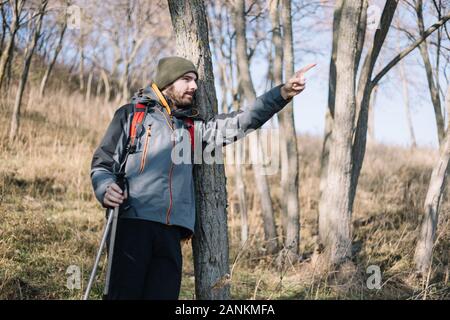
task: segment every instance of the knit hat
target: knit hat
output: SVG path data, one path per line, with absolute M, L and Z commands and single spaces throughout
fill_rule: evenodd
M 169 85 L 185 74 L 189 72 L 195 73 L 198 78 L 198 73 L 196 68 L 192 62 L 184 58 L 175 56 L 166 57 L 159 60 L 156 74 L 153 80 L 160 90 L 162 90 Z

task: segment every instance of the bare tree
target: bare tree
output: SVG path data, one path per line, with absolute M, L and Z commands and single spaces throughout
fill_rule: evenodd
M 335 65 L 336 69 L 336 84 L 334 110 L 334 121 L 335 125 L 332 132 L 333 142 L 330 148 L 327 182 L 319 207 L 320 221 L 320 241 L 325 245 L 328 261 L 332 263 L 337 263 L 350 256 L 351 242 L 351 202 L 349 192 L 351 188 L 353 126 L 356 110 L 355 82 L 354 77 L 356 70 L 355 62 L 357 57 L 358 43 L 358 24 L 354 21 L 360 21 L 363 5 L 362 1 L 350 0 L 343 2 L 340 14 Z
M 270 75 L 271 79 L 274 83 L 279 84 L 283 82 L 283 57 L 284 59 L 283 50 L 283 39 L 281 31 L 282 26 L 281 26 L 279 10 L 281 9 L 280 0 L 271 0 L 269 3 L 269 12 L 271 24 L 272 43 L 271 43 L 274 53 L 271 53 L 269 70 L 270 69 L 271 74 Z M 281 180 L 282 190 L 286 190 L 287 175 L 288 161 L 287 146 L 285 138 L 285 134 L 284 125 L 286 125 L 286 114 L 281 115 L 286 109 L 277 114 L 280 121 L 279 129 L 280 127 L 281 171 Z M 281 214 L 283 238 L 283 243 L 286 239 L 287 221 L 287 210 L 286 199 L 283 192 L 281 203 L 282 210 Z
M 236 57 L 238 68 L 238 75 L 240 86 L 242 90 L 244 100 L 248 102 L 256 101 L 256 94 L 251 76 L 249 67 L 250 63 L 246 38 L 245 5 L 245 0 L 235 0 L 233 4 L 233 19 L 236 35 Z M 256 163 L 252 166 L 257 189 L 261 202 L 261 209 L 263 220 L 265 240 L 267 244 L 266 248 L 270 254 L 278 250 L 277 238 L 272 201 L 270 194 L 270 187 L 262 165 Z M 258 137 L 258 132 L 255 132 L 256 150 L 260 159 L 262 159 L 262 152 Z
M 294 124 L 293 111 L 293 107 L 292 102 L 277 115 L 280 121 L 281 151 L 281 187 L 283 191 L 282 196 L 282 214 L 285 248 L 294 255 L 298 255 L 299 239 L 299 216 L 298 193 L 298 161 L 297 142 Z M 270 2 L 270 13 L 272 25 L 272 39 L 275 50 L 275 56 L 273 60 L 273 73 L 275 83 L 282 83 L 283 79 L 283 61 L 284 63 L 285 77 L 288 78 L 292 76 L 294 72 L 294 64 L 291 13 L 291 0 L 284 0 L 281 7 L 279 0 L 274 0 Z M 280 8 L 282 15 L 282 23 L 280 23 Z M 283 28 L 283 35 L 280 33 Z
M 368 115 L 371 95 L 373 89 L 384 75 L 403 58 L 417 47 L 431 34 L 445 23 L 450 18 L 450 14 L 445 15 L 439 21 L 422 33 L 421 38 L 414 42 L 395 57 L 372 78 L 374 67 L 389 29 L 398 3 L 393 0 L 387 0 L 381 16 L 379 28 L 375 32 L 374 39 L 369 48 L 361 70 L 359 76 L 356 98 L 356 115 L 350 113 L 350 106 L 344 118 L 337 122 L 336 114 L 332 123 L 332 140 L 324 190 L 321 194 L 319 209 L 319 238 L 327 253 L 327 261 L 332 264 L 341 262 L 350 256 L 351 234 L 350 224 L 353 204 L 359 177 L 365 153 L 366 144 Z M 358 62 L 358 53 L 362 46 L 356 42 L 356 47 L 348 49 L 355 60 L 350 70 L 354 73 L 355 81 Z M 344 6 L 352 12 L 346 12 L 346 18 L 357 8 L 350 9 L 350 4 L 346 2 L 342 4 L 342 8 L 336 7 L 339 12 L 338 18 L 343 19 Z M 340 37 L 349 37 L 346 30 L 339 21 L 338 48 L 341 42 Z M 353 139 L 349 140 L 346 121 L 356 121 L 355 127 L 350 126 Z M 340 164 L 334 163 L 337 159 L 332 160 L 332 148 Z M 361 11 L 360 19 L 353 21 L 358 21 L 360 26 L 365 14 Z M 339 75 L 336 68 L 336 85 L 339 85 Z M 351 161 L 348 163 L 347 152 L 351 152 Z M 350 173 L 351 177 L 350 183 L 347 179 Z M 338 127 L 339 133 L 333 133 Z M 339 88 L 336 86 L 336 97 Z M 340 31 L 346 31 L 342 35 Z M 362 39 L 361 34 L 357 38 Z M 344 53 L 345 57 L 350 53 Z M 335 103 L 337 107 L 337 97 Z M 335 140 L 339 136 L 339 141 Z
M 59 54 L 60 53 L 63 46 L 63 40 L 67 27 L 67 20 L 65 16 L 62 24 L 60 33 L 59 34 L 58 42 L 57 44 L 52 58 L 48 64 L 44 75 L 41 82 L 39 93 L 41 99 L 44 95 L 48 80 L 55 64 Z
M 139 50 L 142 45 L 146 35 L 141 28 L 139 28 L 135 25 L 136 21 L 135 20 L 143 21 L 144 17 L 142 15 L 141 8 L 137 9 L 138 8 L 133 7 L 132 1 L 127 2 L 126 17 L 126 26 L 125 30 L 126 34 L 126 49 L 124 50 L 123 61 L 123 70 L 120 82 L 121 92 L 119 100 L 123 102 L 127 101 L 129 97 L 129 86 L 130 68 L 131 64 L 134 60 Z M 130 41 L 131 45 L 127 45 Z M 137 10 L 136 14 L 133 13 Z
M 30 40 L 27 46 L 25 51 L 23 69 L 15 99 L 13 113 L 12 115 L 9 139 L 11 143 L 16 138 L 19 130 L 20 116 L 20 109 L 23 95 L 29 72 L 29 68 L 38 39 L 41 34 L 42 21 L 44 17 L 47 4 L 48 4 L 48 0 L 42 0 L 40 4 L 38 13 L 35 18 L 37 21 L 35 22 L 34 29 L 32 27 L 33 23 L 33 19 L 30 19 L 30 26 L 29 30 L 30 34 Z
M 14 50 L 15 37 L 20 27 L 20 18 L 24 5 L 25 1 L 21 0 L 10 0 L 9 3 L 12 12 L 12 20 L 9 27 L 10 31 L 10 35 L 5 47 L 1 54 L 0 61 L 0 87 L 2 86 L 5 75 L 6 69 L 9 62 L 10 64 L 12 54 Z
M 440 205 L 446 183 L 450 158 L 450 117 L 448 117 L 447 128 L 446 134 L 440 149 L 440 155 L 438 161 L 433 169 L 424 205 L 424 215 L 417 244 L 416 246 L 414 259 L 416 265 L 416 269 L 424 274 L 428 271 L 431 266 L 433 246 L 436 239 L 436 232 L 438 224 L 439 213 Z M 450 84 L 447 90 L 447 110 L 450 110 Z
M 212 51 L 217 65 L 219 69 L 219 80 L 222 90 L 222 111 L 226 112 L 232 104 L 238 111 L 240 103 L 236 93 L 238 86 L 233 75 L 233 53 L 233 39 L 236 34 L 232 34 L 231 25 L 229 17 L 230 6 L 216 0 L 209 3 L 212 13 L 212 19 L 208 20 L 211 31 L 211 41 L 213 45 Z M 244 175 L 244 168 L 241 163 L 243 158 L 244 144 L 243 139 L 235 142 L 233 146 L 235 161 L 235 169 L 234 176 L 239 208 L 239 212 L 241 217 L 241 247 L 247 242 L 249 229 L 248 225 L 247 198 L 245 190 Z
M 441 105 L 441 100 L 437 81 L 438 77 L 435 78 L 431 61 L 428 48 L 428 44 L 425 39 L 419 46 L 420 53 L 422 57 L 424 63 L 429 89 L 431 98 L 434 110 L 435 117 L 438 134 L 438 140 L 440 144 L 443 141 L 445 132 L 443 115 Z M 423 37 L 425 30 L 424 24 L 423 9 L 423 5 L 422 0 L 414 0 L 420 37 Z M 439 49 L 436 54 L 439 56 Z
M 279 118 L 283 128 L 284 141 L 286 148 L 288 161 L 285 176 L 285 186 L 282 185 L 283 190 L 285 190 L 286 214 L 287 218 L 286 233 L 286 238 L 285 245 L 288 250 L 296 255 L 299 253 L 300 237 L 300 209 L 298 196 L 299 186 L 298 152 L 297 145 L 297 137 L 295 129 L 293 106 L 293 102 L 290 102 L 279 114 Z M 291 0 L 282 0 L 282 21 L 284 40 L 283 46 L 284 50 L 285 79 L 291 78 L 295 72 L 294 59 L 294 50 L 293 41 Z
M 228 247 L 225 176 L 223 165 L 211 165 L 203 164 L 195 167 L 194 176 L 196 191 L 196 208 L 197 212 L 196 235 L 193 240 L 196 299 L 229 299 L 230 295 L 228 255 Z M 208 30 L 205 7 L 202 0 L 185 1 L 181 0 L 168 0 L 171 17 L 175 33 L 176 45 L 178 54 L 192 60 L 197 66 L 199 73 L 199 88 L 197 92 L 197 104 L 201 113 L 207 118 L 217 112 L 217 101 L 215 93 L 214 82 L 208 36 Z

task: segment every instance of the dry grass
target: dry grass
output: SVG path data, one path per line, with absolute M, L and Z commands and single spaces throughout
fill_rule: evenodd
M 336 270 L 323 270 L 314 255 L 318 201 L 320 140 L 312 137 L 299 137 L 300 161 L 301 241 L 302 261 L 294 262 L 282 257 L 265 254 L 258 197 L 251 186 L 253 180 L 250 170 L 246 171 L 247 194 L 249 206 L 250 239 L 240 248 L 240 217 L 235 204 L 237 200 L 231 169 L 227 168 L 228 180 L 230 254 L 232 297 L 238 299 L 446 299 L 450 297 L 448 276 L 450 235 L 449 226 L 449 204 L 447 191 L 442 202 L 438 239 L 434 254 L 431 272 L 426 279 L 417 278 L 413 273 L 412 256 L 426 190 L 436 152 L 424 149 L 411 150 L 375 145 L 369 146 L 359 185 L 354 211 L 354 259 Z M 113 104 L 106 106 L 93 98 L 89 104 L 79 93 L 68 95 L 63 91 L 54 91 L 41 101 L 33 91 L 26 94 L 19 140 L 11 146 L 7 141 L 12 95 L 4 98 L 0 104 L 0 266 L 0 298 L 23 299 L 79 299 L 84 288 L 69 290 L 66 286 L 68 276 L 65 272 L 70 265 L 80 266 L 82 273 L 82 286 L 86 283 L 101 234 L 104 214 L 92 194 L 89 176 L 89 169 L 92 153 L 105 129 L 114 108 Z M 184 262 L 181 299 L 194 298 L 194 276 L 190 243 L 183 246 Z M 368 290 L 366 283 L 368 276 L 366 270 L 369 265 L 378 265 L 382 272 L 382 286 L 380 290 Z M 270 176 L 272 196 L 279 226 L 280 198 L 279 176 Z M 100 297 L 101 285 L 99 280 L 94 288 L 94 296 Z

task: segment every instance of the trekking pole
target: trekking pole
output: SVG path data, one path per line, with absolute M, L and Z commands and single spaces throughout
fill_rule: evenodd
M 107 270 L 104 290 L 103 299 L 107 298 L 108 294 L 111 272 L 112 265 L 115 240 L 120 206 L 113 209 L 108 209 L 108 218 L 105 226 L 104 231 L 98 252 L 97 253 L 95 261 L 85 293 L 83 300 L 87 300 L 96 274 L 100 258 L 108 236 L 109 232 L 111 231 L 109 242 L 109 249 L 107 253 L 108 259 L 107 266 Z M 116 182 L 121 189 L 122 189 L 124 193 L 126 192 L 125 188 L 126 182 L 125 174 L 122 169 L 120 172 L 116 174 L 117 180 Z
M 103 299 L 107 299 L 109 290 L 109 288 L 111 273 L 113 257 L 115 240 L 116 234 L 118 217 L 119 211 L 119 207 L 116 207 L 114 211 L 112 213 L 112 219 L 111 232 L 109 249 L 108 254 L 107 272 L 106 274 L 105 285 L 103 295 Z
M 99 263 L 102 252 L 106 242 L 107 238 L 113 219 L 114 213 L 112 212 L 119 208 L 115 208 L 117 209 L 108 209 L 108 220 L 107 220 L 105 225 L 103 234 L 98 251 L 96 257 L 92 272 L 91 273 L 90 277 L 85 293 L 83 297 L 83 300 L 88 300 L 89 295 L 93 284 Z

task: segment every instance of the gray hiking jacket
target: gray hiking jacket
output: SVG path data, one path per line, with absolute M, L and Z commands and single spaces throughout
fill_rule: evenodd
M 195 201 L 192 164 L 201 161 L 201 151 L 211 145 L 220 146 L 233 142 L 242 137 L 250 131 L 259 128 L 288 103 L 280 94 L 281 85 L 275 87 L 256 99 L 252 106 L 231 113 L 218 115 L 207 121 L 196 120 L 192 122 L 182 113 L 177 116 L 176 112 L 170 117 L 151 89 L 147 88 L 144 92 L 150 99 L 146 102 L 148 106 L 148 112 L 143 122 L 143 129 L 137 137 L 136 152 L 129 155 L 125 169 L 129 189 L 127 202 L 121 206 L 121 217 L 143 219 L 186 228 L 193 234 L 195 222 Z M 127 147 L 129 130 L 134 109 L 133 104 L 127 104 L 118 109 L 93 157 L 91 168 L 91 179 L 96 198 L 102 205 L 107 186 L 115 181 L 114 173 L 119 171 L 119 158 Z M 194 131 L 189 134 L 192 124 Z M 195 160 L 192 154 L 195 149 Z

